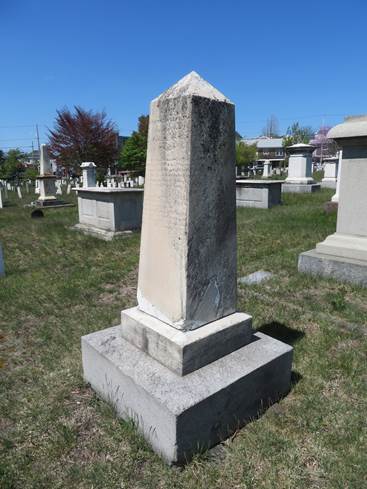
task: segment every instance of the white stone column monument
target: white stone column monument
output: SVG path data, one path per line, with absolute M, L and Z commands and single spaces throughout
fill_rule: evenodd
M 322 242 L 317 244 L 315 249 L 301 254 L 299 258 L 299 271 L 318 275 L 337 278 L 337 280 L 351 282 L 367 287 L 367 115 L 346 118 L 344 123 L 337 125 L 329 131 L 328 137 L 334 139 L 343 152 L 343 163 L 340 175 L 340 190 L 336 233 L 329 236 Z
M 55 187 L 56 176 L 52 174 L 50 159 L 48 153 L 48 148 L 46 144 L 42 144 L 40 150 L 40 174 L 37 178 L 39 185 L 39 197 L 37 201 L 36 200 L 36 205 L 41 206 L 46 206 L 55 205 L 57 201 L 56 194 L 56 185 Z
M 81 164 L 82 172 L 83 184 L 83 188 L 87 188 L 96 187 L 96 166 L 94 162 L 84 162 Z
M 272 165 L 270 160 L 265 160 L 263 164 L 263 173 L 262 178 L 270 178 L 272 174 Z
M 320 184 L 317 184 L 313 178 L 312 171 L 312 154 L 315 148 L 312 145 L 300 143 L 301 144 L 295 144 L 286 148 L 289 155 L 288 174 L 285 182 L 282 187 L 282 192 L 308 193 L 320 190 Z
M 337 185 L 338 168 L 338 164 L 339 160 L 338 156 L 330 157 L 324 158 L 324 176 L 321 183 L 321 188 L 329 188 L 336 189 Z
M 263 334 L 252 332 L 250 316 L 236 311 L 237 270 L 236 255 L 235 147 L 234 105 L 214 87 L 192 72 L 151 102 L 138 285 L 138 306 L 122 311 L 120 325 L 82 337 L 82 350 L 84 377 L 99 394 L 115 406 L 118 415 L 136 420 L 137 426 L 155 450 L 169 463 L 185 463 L 198 451 L 218 443 L 256 415 L 265 406 L 278 399 L 289 390 L 293 348 Z

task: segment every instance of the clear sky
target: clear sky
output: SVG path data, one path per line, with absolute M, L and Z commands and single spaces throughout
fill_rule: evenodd
M 148 113 L 151 100 L 190 71 L 195 70 L 236 104 L 236 128 L 243 136 L 257 136 L 272 113 L 277 116 L 283 132 L 293 120 L 316 128 L 322 123 L 333 125 L 349 114 L 367 113 L 367 0 L 277 0 L 180 0 L 0 0 L 0 148 L 26 146 L 35 140 L 35 124 L 39 123 L 41 142 L 46 142 L 47 127 L 52 127 L 57 108 L 79 105 L 87 109 L 104 110 L 117 125 L 121 134 L 128 135 L 135 129 L 139 115 Z

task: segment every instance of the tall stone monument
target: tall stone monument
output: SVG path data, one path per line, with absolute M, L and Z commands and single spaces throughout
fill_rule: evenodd
M 35 192 L 39 194 L 38 199 L 31 204 L 31 206 L 42 207 L 65 207 L 74 206 L 74 204 L 67 203 L 57 198 L 55 194 L 62 194 L 61 185 L 58 186 L 58 192 L 56 188 L 56 182 L 57 178 L 52 171 L 52 166 L 48 152 L 48 147 L 46 144 L 42 144 L 40 148 L 40 174 L 37 178 Z M 39 186 L 37 191 L 37 181 Z
M 314 146 L 307 144 L 299 143 L 301 144 L 295 144 L 286 148 L 289 155 L 288 174 L 285 182 L 282 186 L 282 192 L 307 193 L 320 190 L 320 184 L 317 184 L 313 178 L 312 171 L 312 154 L 315 148 Z
M 39 197 L 35 203 L 39 206 L 49 206 L 56 205 L 57 201 L 56 194 L 56 185 L 55 187 L 56 176 L 52 172 L 51 164 L 48 152 L 48 148 L 46 144 L 42 144 L 40 148 L 40 174 L 37 178 L 39 183 Z
M 185 463 L 197 452 L 217 443 L 253 417 L 265 406 L 278 399 L 289 390 L 293 348 L 261 333 L 254 333 L 251 326 L 252 318 L 244 313 L 236 312 L 236 234 L 235 145 L 234 105 L 214 87 L 192 72 L 151 102 L 138 286 L 138 306 L 122 311 L 120 325 L 82 337 L 82 350 L 84 377 L 99 394 L 114 405 L 119 416 L 135 419 L 138 428 L 156 451 L 169 463 Z
M 322 242 L 316 245 L 316 249 L 303 253 L 299 257 L 298 270 L 303 272 L 335 278 L 341 281 L 345 281 L 367 286 L 367 115 L 365 116 L 347 117 L 344 123 L 337 125 L 329 131 L 328 137 L 335 140 L 342 150 L 343 160 L 340 175 L 339 201 L 336 233 L 329 236 Z

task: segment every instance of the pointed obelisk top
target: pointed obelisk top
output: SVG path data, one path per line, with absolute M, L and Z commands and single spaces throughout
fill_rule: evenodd
M 232 102 L 214 87 L 202 78 L 194 71 L 192 71 L 164 92 L 153 101 L 163 100 L 171 98 L 196 96 L 211 99 L 222 102 L 231 103 L 232 105 Z

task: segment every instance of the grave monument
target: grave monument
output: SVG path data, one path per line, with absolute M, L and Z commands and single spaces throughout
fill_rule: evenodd
M 334 140 L 342 150 L 343 160 L 340 175 L 340 186 L 336 233 L 329 236 L 322 242 L 316 245 L 316 249 L 302 253 L 299 257 L 298 269 L 302 272 L 336 278 L 337 280 L 355 283 L 367 287 L 367 151 L 367 116 L 361 116 L 347 117 L 344 123 L 337 125 L 328 132 L 328 137 Z
M 236 221 L 234 105 L 214 87 L 192 72 L 151 102 L 137 299 L 138 306 L 122 311 L 120 325 L 82 337 L 82 351 L 84 378 L 100 396 L 114 405 L 119 416 L 134 419 L 138 428 L 156 451 L 169 463 L 182 464 L 190 460 L 194 453 L 210 447 L 228 436 L 289 390 L 293 348 L 252 329 L 252 317 L 236 310 Z
M 324 158 L 324 176 L 321 182 L 321 188 L 329 188 L 336 189 L 337 185 L 338 168 L 338 164 L 339 160 L 337 156 Z
M 42 144 L 40 148 L 40 175 L 37 176 L 37 180 L 39 185 L 39 196 L 37 200 L 31 204 L 31 206 L 42 207 L 65 207 L 72 206 L 75 204 L 70 204 L 58 199 L 56 196 L 56 181 L 57 177 L 52 173 L 52 168 L 48 152 L 48 147 L 46 144 Z M 36 188 L 36 194 L 37 192 L 37 186 Z
M 317 184 L 313 178 L 312 173 L 312 154 L 315 148 L 314 146 L 307 144 L 300 143 L 287 147 L 287 151 L 289 155 L 288 174 L 284 184 L 282 186 L 282 192 L 307 193 L 320 190 L 320 184 Z
M 272 164 L 270 160 L 264 160 L 263 165 L 263 171 L 262 178 L 270 178 L 272 175 Z
M 112 186 L 104 187 L 96 187 L 96 165 L 92 162 L 84 162 L 81 166 L 83 174 L 83 183 L 82 188 L 76 188 L 78 199 L 78 206 L 79 222 L 72 228 L 82 232 L 108 241 L 116 237 L 122 237 L 130 235 L 134 231 L 140 229 L 142 217 L 143 199 L 143 189 L 127 189 L 113 186 L 110 180 L 107 182 Z
M 273 206 L 281 204 L 281 189 L 284 182 L 283 180 L 266 180 L 244 179 L 242 180 L 236 179 L 236 203 L 237 207 L 271 208 Z

